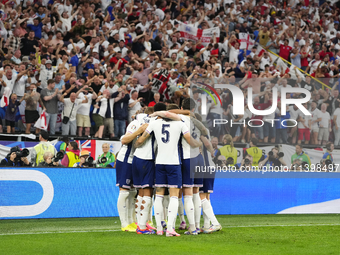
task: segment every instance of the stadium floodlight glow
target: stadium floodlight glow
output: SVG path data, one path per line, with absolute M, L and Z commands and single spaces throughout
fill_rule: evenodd
M 282 116 L 286 115 L 286 105 L 296 105 L 302 112 L 304 114 L 311 117 L 311 114 L 302 104 L 310 101 L 311 95 L 309 91 L 303 88 L 289 88 L 281 87 L 281 114 Z M 215 89 L 219 88 L 222 89 L 228 89 L 233 96 L 233 115 L 244 115 L 244 95 L 241 89 L 234 85 L 220 84 L 216 84 Z M 251 87 L 248 87 L 248 102 L 247 100 L 248 107 L 251 113 L 255 115 L 265 116 L 274 113 L 277 108 L 277 88 L 272 88 L 272 106 L 268 109 L 262 110 L 258 110 L 254 108 L 253 103 L 253 91 Z M 201 98 L 201 115 L 207 115 L 207 95 L 202 93 Z M 287 93 L 294 93 L 303 94 L 306 96 L 303 98 L 291 98 L 287 99 L 286 96 Z

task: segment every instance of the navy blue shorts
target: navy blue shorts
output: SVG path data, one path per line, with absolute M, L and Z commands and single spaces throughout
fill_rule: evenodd
M 198 156 L 192 159 L 191 160 L 191 177 L 195 176 L 194 177 L 194 187 L 203 187 L 203 181 L 204 173 L 201 171 L 195 171 L 196 167 L 196 166 L 200 166 L 200 169 L 205 166 L 203 157 L 200 153 Z
M 207 172 L 204 174 L 203 181 L 203 187 L 200 187 L 199 192 L 202 193 L 213 193 L 214 184 L 215 176 L 216 173 L 215 172 L 209 173 L 211 172 Z
M 118 186 L 122 188 L 130 189 L 133 182 L 132 171 L 132 164 L 122 162 L 118 160 L 116 162 L 116 186 Z
M 155 186 L 158 187 L 179 188 L 183 187 L 182 186 L 182 178 L 181 165 L 156 165 L 156 170 L 155 177 L 156 175 Z
M 151 189 L 154 185 L 155 179 L 155 162 L 152 160 L 147 160 L 141 159 L 135 156 L 133 159 L 132 166 L 132 174 L 134 182 L 133 185 L 136 188 L 146 188 L 150 187 Z
M 182 173 L 182 181 L 183 187 L 194 187 L 194 177 L 192 177 L 191 172 L 191 166 L 193 162 L 191 159 L 183 159 L 182 162 L 182 167 L 181 165 Z

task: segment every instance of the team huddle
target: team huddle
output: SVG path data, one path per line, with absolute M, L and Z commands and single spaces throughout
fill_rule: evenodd
M 153 107 L 147 108 L 143 114 L 137 114 L 127 128 L 126 133 L 121 139 L 123 145 L 118 154 L 116 164 L 117 185 L 120 189 L 117 205 L 123 231 L 136 232 L 140 234 L 152 234 L 163 235 L 165 231 L 167 236 L 181 236 L 175 230 L 175 225 L 178 213 L 181 221 L 179 229 L 187 229 L 184 217 L 184 208 L 186 213 L 189 225 L 185 235 L 196 235 L 200 233 L 211 233 L 222 229 L 213 212 L 209 194 L 213 192 L 214 176 L 210 174 L 208 179 L 203 173 L 195 173 L 195 166 L 213 165 L 212 158 L 214 151 L 210 141 L 209 132 L 200 121 L 200 116 L 193 113 L 195 106 L 194 100 L 188 97 L 182 101 L 182 109 L 178 109 L 177 105 L 158 103 Z M 152 226 L 152 204 L 153 206 L 157 229 Z M 203 209 L 204 226 L 200 227 L 201 210 Z M 182 194 L 184 199 L 184 206 L 182 200 Z

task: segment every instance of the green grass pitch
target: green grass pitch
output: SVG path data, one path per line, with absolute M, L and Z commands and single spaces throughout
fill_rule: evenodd
M 170 237 L 151 235 L 138 235 L 134 233 L 120 232 L 120 223 L 118 218 L 85 218 L 63 219 L 14 220 L 0 220 L 0 255 L 31 254 L 35 255 L 44 254 L 52 255 L 57 254 L 97 255 L 108 254 L 231 254 L 259 254 L 263 255 L 268 254 L 306 254 L 310 255 L 315 254 L 340 254 L 340 215 L 334 214 L 330 215 L 247 215 L 217 216 L 223 227 L 222 231 L 211 234 L 201 234 L 197 236 L 190 236 Z M 185 231 L 179 231 L 181 235 Z

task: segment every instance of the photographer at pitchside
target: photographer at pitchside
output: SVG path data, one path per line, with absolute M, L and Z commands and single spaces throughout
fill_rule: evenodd
M 26 149 L 21 150 L 18 146 L 15 146 L 14 148 L 13 146 L 7 156 L 3 159 L 2 160 L 0 164 L 1 167 L 9 166 L 14 167 L 28 167 L 32 166 L 27 157 L 29 155 L 29 151 Z
M 279 150 L 277 147 L 273 147 L 271 151 L 269 151 L 267 157 L 263 160 L 259 162 L 259 168 L 261 168 L 265 166 L 268 168 L 271 167 L 276 167 L 285 166 L 287 165 L 283 159 L 284 155 L 284 153 L 283 152 L 279 152 Z

